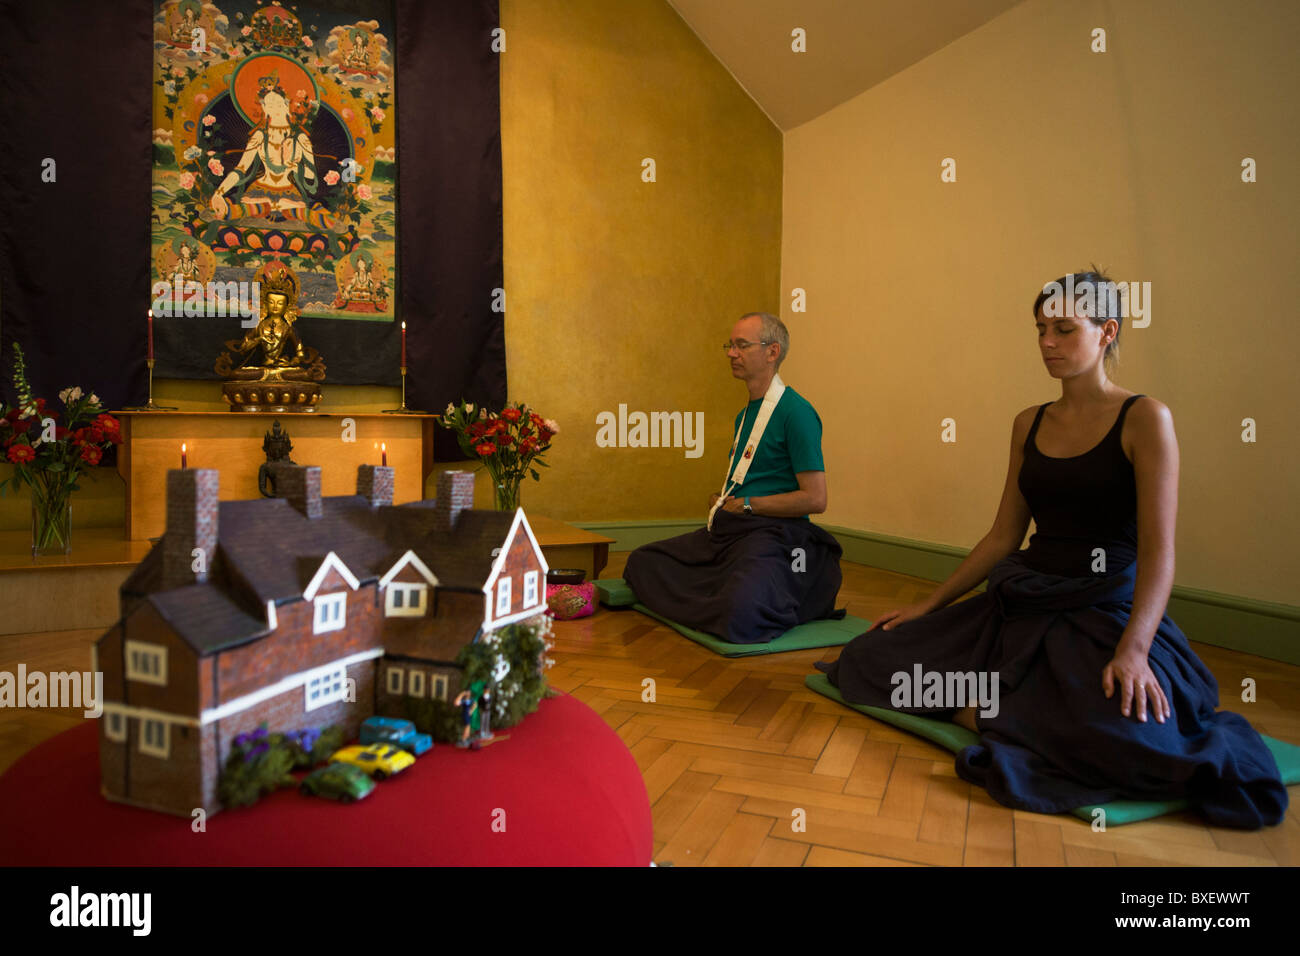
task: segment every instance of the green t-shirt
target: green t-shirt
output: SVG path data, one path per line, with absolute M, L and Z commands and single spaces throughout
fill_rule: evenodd
M 821 450 L 822 423 L 813 406 L 793 389 L 787 386 L 768 423 L 743 485 L 730 493 L 736 498 L 774 495 L 799 490 L 797 474 L 801 472 L 825 470 Z M 734 428 L 744 422 L 729 469 L 743 453 L 762 402 L 761 398 L 750 402 L 742 413 L 737 415 Z

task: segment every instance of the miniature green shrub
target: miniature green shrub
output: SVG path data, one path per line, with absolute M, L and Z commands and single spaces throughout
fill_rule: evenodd
M 463 668 L 462 688 L 480 680 L 493 687 L 491 726 L 493 730 L 514 726 L 535 710 L 547 692 L 546 669 L 546 651 L 550 648 L 551 619 L 544 614 L 507 625 L 465 646 L 457 656 L 456 663 Z M 500 683 L 494 677 L 501 658 L 511 666 Z M 455 736 L 459 737 L 461 727 L 458 707 L 456 711 Z
M 453 742 L 459 738 L 461 731 L 460 709 L 452 703 L 435 699 L 407 697 L 404 700 L 404 717 L 412 721 L 419 732 L 429 734 L 436 742 Z
M 282 739 L 273 742 L 264 722 L 254 732 L 237 735 L 218 784 L 218 795 L 223 805 L 230 808 L 253 805 L 265 795 L 281 787 L 292 786 L 296 783 L 290 772 L 294 763 L 292 749 L 283 739 L 283 735 L 274 735 Z

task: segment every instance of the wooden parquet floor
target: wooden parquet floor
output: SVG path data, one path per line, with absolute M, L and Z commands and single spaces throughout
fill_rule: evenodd
M 690 866 L 1041 866 L 1300 865 L 1300 787 L 1292 787 L 1293 805 L 1282 825 L 1254 833 L 1211 827 L 1190 811 L 1098 832 L 1077 817 L 1012 811 L 956 776 L 952 753 L 809 692 L 802 682 L 817 660 L 835 660 L 839 647 L 742 659 L 723 659 L 639 613 L 603 611 L 583 621 L 557 623 L 551 684 L 585 701 L 619 733 L 642 769 L 653 813 L 656 863 Z M 1262 733 L 1300 744 L 1300 668 L 1197 643 L 1196 650 L 1220 682 L 1224 707 L 1247 716 Z M 934 583 L 845 562 L 839 604 L 865 619 L 926 596 Z M 1246 705 L 1233 691 L 1247 675 L 1257 680 L 1258 701 Z M 606 577 L 620 576 L 627 554 L 612 554 Z M 642 700 L 646 678 L 654 679 L 655 702 Z
M 836 659 L 838 648 L 734 660 L 721 658 L 635 611 L 600 611 L 590 619 L 556 624 L 551 683 L 595 709 L 624 740 L 642 771 L 654 817 L 654 861 L 681 866 L 985 866 L 1040 865 L 1101 866 L 1300 865 L 1300 787 L 1292 787 L 1293 804 L 1284 823 L 1265 831 L 1243 832 L 1208 826 L 1190 812 L 1098 832 L 1072 816 L 1050 816 L 1010 810 L 956 776 L 950 752 L 836 704 L 803 687 L 814 661 Z M 1197 643 L 1196 650 L 1220 682 L 1224 707 L 1247 716 L 1262 733 L 1300 744 L 1300 668 Z M 0 636 L 0 669 L 14 673 L 20 660 L 31 670 L 88 669 L 95 630 Z M 839 604 L 867 619 L 928 594 L 933 583 L 846 562 Z M 84 719 L 78 711 L 2 709 L 0 713 L 0 773 L 36 744 Z M 1258 682 L 1258 702 L 1245 704 L 1234 691 L 1248 675 Z M 604 577 L 620 576 L 627 555 L 613 553 Z M 645 679 L 655 681 L 655 702 L 643 701 Z

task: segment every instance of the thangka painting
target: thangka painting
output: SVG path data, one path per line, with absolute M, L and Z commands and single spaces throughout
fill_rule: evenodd
M 286 267 L 299 281 L 301 316 L 392 322 L 396 297 L 396 130 L 393 12 L 390 0 L 351 0 L 347 15 L 331 11 L 329 2 L 285 4 L 253 1 L 156 0 L 154 17 L 153 196 L 151 304 L 165 316 L 233 314 L 231 297 L 239 293 L 247 316 L 250 288 L 260 268 L 273 263 Z

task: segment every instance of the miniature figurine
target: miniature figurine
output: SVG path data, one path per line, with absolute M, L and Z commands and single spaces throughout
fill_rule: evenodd
M 491 740 L 494 736 L 490 729 L 492 694 L 491 685 L 487 685 L 483 691 L 478 703 L 479 725 L 478 740 Z
M 479 729 L 482 715 L 481 700 L 485 686 L 485 682 L 480 680 L 472 683 L 467 689 L 463 690 L 457 695 L 455 702 L 461 709 L 463 727 L 461 739 L 456 742 L 457 747 L 463 749 L 468 748 L 474 750 L 480 749 L 477 739 L 471 740 L 471 734 Z

